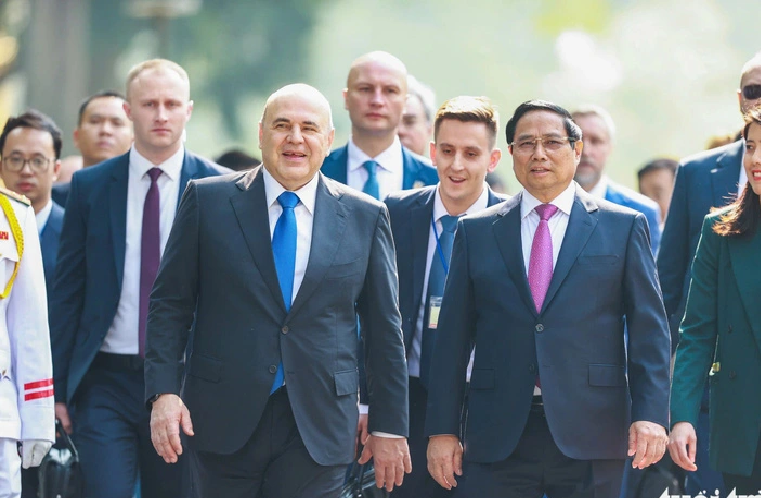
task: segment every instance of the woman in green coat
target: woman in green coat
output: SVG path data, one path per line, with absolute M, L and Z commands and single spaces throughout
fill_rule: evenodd
M 685 315 L 680 328 L 681 337 L 676 354 L 671 394 L 671 433 L 669 450 L 673 460 L 687 471 L 695 471 L 696 435 L 695 431 L 705 380 L 710 382 L 710 428 L 709 451 L 711 468 L 722 472 L 728 491 L 736 487 L 737 494 L 756 494 L 761 487 L 761 226 L 761 105 L 746 113 L 744 132 L 745 148 L 743 167 L 749 180 L 738 200 L 729 206 L 706 216 L 694 262 Z

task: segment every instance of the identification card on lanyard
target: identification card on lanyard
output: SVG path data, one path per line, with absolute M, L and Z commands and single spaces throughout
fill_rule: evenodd
M 430 329 L 436 329 L 438 324 L 439 317 L 441 309 L 442 296 L 437 296 L 431 295 L 429 300 L 428 327 Z M 431 224 L 435 237 L 437 249 L 444 273 L 445 281 L 448 276 L 449 266 L 445 258 L 440 244 L 438 232 L 432 215 Z

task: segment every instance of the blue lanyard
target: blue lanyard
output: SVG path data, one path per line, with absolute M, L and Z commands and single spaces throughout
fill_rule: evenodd
M 437 249 L 444 272 L 445 277 L 447 277 L 449 270 L 449 266 L 444 257 L 442 248 L 440 244 L 438 232 L 436 226 L 434 219 L 432 214 L 431 224 L 435 237 L 436 241 Z

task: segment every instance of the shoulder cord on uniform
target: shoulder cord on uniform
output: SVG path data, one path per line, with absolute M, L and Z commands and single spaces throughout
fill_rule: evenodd
M 0 207 L 7 218 L 9 222 L 11 230 L 13 234 L 16 246 L 18 258 L 14 266 L 14 270 L 5 288 L 0 295 L 0 299 L 5 299 L 9 294 L 11 290 L 19 268 L 24 248 L 24 241 L 22 228 L 19 223 L 12 205 L 6 196 L 0 194 Z

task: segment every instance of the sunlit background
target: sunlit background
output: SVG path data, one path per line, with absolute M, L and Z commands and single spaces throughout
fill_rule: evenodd
M 341 96 L 350 62 L 366 51 L 384 49 L 404 60 L 410 73 L 435 89 L 438 101 L 461 94 L 488 95 L 500 108 L 504 122 L 518 103 L 531 98 L 546 98 L 569 108 L 592 103 L 608 108 L 618 127 L 608 173 L 623 184 L 634 185 L 636 169 L 653 156 L 683 156 L 702 150 L 710 136 L 739 130 L 741 123 L 736 93 L 742 64 L 761 48 L 758 26 L 761 2 L 753 0 L 166 0 L 0 0 L 0 121 L 31 106 L 49 114 L 65 132 L 64 155 L 76 153 L 71 139 L 81 98 L 106 87 L 124 91 L 125 74 L 134 63 L 157 56 L 173 59 L 188 69 L 195 109 L 187 130 L 187 147 L 210 158 L 234 144 L 258 155 L 257 126 L 264 98 L 281 85 L 302 80 L 319 88 L 332 102 L 337 130 L 336 145 L 346 142 L 350 127 Z M 498 170 L 514 193 L 517 189 L 507 154 Z M 504 135 L 500 134 L 498 145 L 505 147 Z

